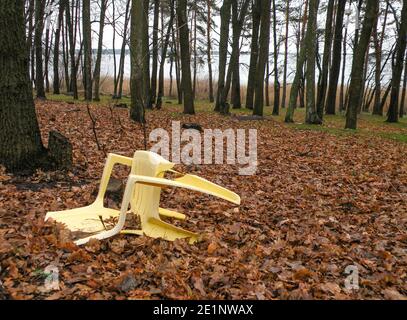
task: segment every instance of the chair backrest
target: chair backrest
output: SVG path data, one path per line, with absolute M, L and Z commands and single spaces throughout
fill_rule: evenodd
M 160 199 L 161 189 L 160 187 L 152 186 L 141 184 L 136 184 L 133 196 L 131 202 L 131 208 L 132 212 L 137 213 L 141 218 L 141 223 L 146 223 L 150 217 L 159 218 L 159 214 L 158 212 Z M 147 151 L 136 151 L 134 155 L 132 168 L 131 170 L 131 174 L 138 175 L 163 178 L 165 171 L 173 168 L 174 164 L 168 161 L 161 156 L 155 153 Z

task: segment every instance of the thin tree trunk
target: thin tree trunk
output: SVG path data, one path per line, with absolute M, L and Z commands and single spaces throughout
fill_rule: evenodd
M 150 76 L 150 57 L 149 34 L 149 6 L 150 0 L 144 0 L 144 13 L 143 18 L 144 26 L 143 31 L 144 29 L 143 46 L 143 64 L 144 62 L 143 71 L 143 87 L 145 106 L 148 109 L 152 109 L 153 106 L 151 98 L 152 97 L 150 81 L 151 81 Z
M 95 61 L 94 80 L 93 82 L 94 86 L 94 97 L 95 101 L 100 101 L 100 78 L 101 66 L 103 46 L 104 29 L 105 25 L 105 19 L 107 7 L 107 4 L 108 0 L 101 0 L 100 18 L 99 27 L 99 33 L 98 46 L 96 62 Z
M 50 53 L 50 49 L 52 46 L 52 38 L 50 44 L 50 32 L 51 24 L 50 9 L 48 6 L 45 13 L 46 24 L 45 25 L 45 38 L 44 67 L 44 71 L 45 89 L 46 93 L 50 93 L 49 74 L 49 65 Z
M 61 0 L 59 4 L 59 11 L 58 16 L 57 27 L 55 31 L 54 53 L 53 64 L 53 93 L 57 95 L 61 94 L 60 93 L 60 89 L 59 66 L 60 44 L 61 29 L 62 27 L 64 11 L 66 6 L 66 1 L 68 0 Z
M 259 54 L 257 66 L 256 82 L 255 93 L 255 98 L 253 112 L 254 115 L 263 116 L 264 98 L 264 84 L 265 72 L 266 64 L 268 59 L 270 34 L 270 18 L 271 0 L 261 0 L 261 16 L 259 42 Z
M 227 69 L 226 81 L 221 92 L 219 100 L 220 108 L 220 112 L 225 115 L 229 114 L 229 106 L 227 102 L 228 97 L 232 79 L 232 75 L 234 70 L 239 67 L 238 63 L 239 63 L 238 57 L 240 48 L 239 43 L 240 38 L 247 9 L 249 4 L 249 0 L 245 0 L 245 1 L 242 5 L 238 19 L 235 20 L 233 33 L 232 53 L 231 53 L 228 70 Z M 236 14 L 234 18 L 236 19 L 237 13 Z M 237 5 L 236 2 L 233 6 Z
M 83 35 L 84 57 L 84 73 L 83 75 L 85 91 L 85 100 L 90 101 L 92 100 L 92 47 L 91 32 L 90 9 L 90 0 L 83 0 L 83 10 L 82 14 L 83 22 Z
M 261 0 L 254 0 L 252 6 L 252 29 L 251 50 L 249 71 L 248 78 L 246 97 L 246 108 L 253 109 L 254 98 L 256 75 L 256 70 L 258 58 L 259 50 L 259 42 L 258 44 L 260 21 L 261 9 L 260 4 L 261 6 Z
M 285 17 L 286 21 L 285 30 L 285 38 L 284 45 L 285 49 L 284 54 L 284 61 L 283 82 L 283 86 L 282 99 L 281 108 L 285 108 L 286 106 L 287 86 L 287 72 L 288 52 L 288 42 L 289 30 L 289 26 L 290 18 L 289 20 L 290 6 L 290 0 L 286 0 L 286 4 Z
M 153 33 L 153 41 L 152 46 L 153 44 L 152 53 L 152 62 L 151 83 L 151 98 L 152 104 L 156 104 L 157 84 L 158 61 L 158 34 L 160 6 L 160 0 L 154 0 L 154 10 Z
M 218 86 L 217 95 L 216 100 L 215 111 L 221 111 L 221 96 L 223 93 L 225 85 L 226 68 L 229 38 L 229 29 L 231 14 L 231 8 L 232 0 L 224 0 L 222 6 L 220 10 L 221 22 L 220 32 L 219 55 L 219 63 Z
M 43 58 L 42 37 L 44 25 L 44 20 L 45 0 L 35 0 L 35 41 L 34 39 L 35 46 L 36 70 L 35 72 L 36 76 L 36 85 L 35 85 L 37 93 L 37 98 L 46 99 L 45 92 L 44 84 L 43 63 Z
M 342 64 L 341 79 L 340 96 L 340 100 L 339 107 L 340 111 L 344 111 L 345 109 L 344 93 L 345 79 L 345 71 L 347 59 L 347 42 L 348 32 L 349 18 L 349 14 L 347 14 L 347 21 L 346 21 L 344 34 L 343 41 L 343 53 Z
M 406 96 L 407 78 L 407 53 L 406 55 L 404 69 L 404 73 L 402 90 L 402 94 L 399 111 L 399 117 L 402 118 L 405 114 L 405 100 Z
M 212 22 L 211 9 L 212 5 L 211 0 L 207 0 L 207 49 L 208 71 L 208 75 L 209 95 L 209 99 L 210 103 L 214 102 L 213 82 L 212 65 L 212 54 L 211 49 L 212 51 L 211 36 L 211 30 Z
M 332 41 L 333 36 L 332 33 L 332 28 L 334 12 L 334 8 L 335 0 L 329 0 L 328 4 L 326 21 L 325 28 L 325 34 L 323 58 L 322 67 L 321 80 L 320 84 L 318 88 L 317 105 L 317 111 L 318 115 L 321 120 L 323 119 L 323 113 L 325 102 L 327 88 L 329 64 L 331 55 Z M 347 1 L 341 0 L 345 3 Z
M 396 48 L 395 63 L 392 69 L 391 91 L 390 102 L 386 121 L 391 123 L 398 122 L 399 108 L 399 95 L 401 78 L 403 67 L 403 63 L 405 56 L 406 47 L 407 27 L 407 1 L 403 1 L 403 6 L 401 14 L 401 21 L 398 36 Z
M 156 104 L 157 109 L 161 109 L 162 105 L 162 98 L 164 95 L 164 69 L 167 53 L 167 51 L 171 34 L 172 26 L 174 18 L 174 4 L 175 0 L 170 0 L 170 18 L 168 22 L 168 27 L 162 50 L 161 60 L 159 74 L 159 84 L 157 98 L 157 106 Z M 171 65 L 170 76 L 172 77 L 172 63 L 171 61 Z M 170 87 L 172 83 L 172 79 L 171 79 L 171 80 L 171 82 Z M 171 96 L 172 92 L 170 92 Z M 172 87 L 171 90 L 169 91 L 172 91 Z
M 131 53 L 131 101 L 130 118 L 134 121 L 141 123 L 145 122 L 144 112 L 143 87 L 140 85 L 143 80 L 143 69 L 144 65 L 143 56 L 143 46 L 145 29 L 144 16 L 144 0 L 132 0 L 131 17 L 131 33 L 130 37 L 131 41 L 130 49 Z
M 193 21 L 193 40 L 194 38 L 193 45 L 193 52 L 194 56 L 193 67 L 193 98 L 194 100 L 196 96 L 197 76 L 197 8 L 194 8 L 193 19 L 191 22 L 192 23 Z
M 195 114 L 192 87 L 191 72 L 189 42 L 189 35 L 187 15 L 187 0 L 178 0 L 177 13 L 180 36 L 181 59 L 182 77 L 182 86 L 184 98 L 184 114 Z
M 276 32 L 277 26 L 277 25 L 276 2 L 277 1 L 273 0 L 273 27 L 274 49 L 274 102 L 272 115 L 279 115 L 280 93 L 280 83 L 278 77 L 278 51 L 277 30 Z
M 338 5 L 335 26 L 335 31 L 333 44 L 332 61 L 331 67 L 329 75 L 329 86 L 327 95 L 325 108 L 326 114 L 336 114 L 336 103 L 338 82 L 341 63 L 342 44 L 342 40 L 343 24 L 346 2 L 347 1 L 338 1 Z
M 69 87 L 68 91 L 73 92 L 73 96 L 76 101 L 79 97 L 78 95 L 77 80 L 77 72 L 75 55 L 76 45 L 76 41 L 74 37 L 74 27 L 72 19 L 71 10 L 69 3 L 69 1 L 67 1 L 66 14 L 66 23 L 68 24 L 69 38 L 69 46 L 71 65 L 71 74 Z
M 128 39 L 128 30 L 130 18 L 130 7 L 131 1 L 127 0 L 125 16 L 124 31 L 120 57 L 119 68 L 119 72 L 118 89 L 116 98 L 121 99 L 123 95 L 124 70 L 125 66 L 126 52 L 126 46 Z
M 382 47 L 384 39 L 384 34 L 387 22 L 389 4 L 387 3 L 385 11 L 383 24 L 382 28 L 381 39 L 379 39 L 377 32 L 377 22 L 373 31 L 373 35 L 375 47 L 375 60 L 376 58 L 375 65 L 375 97 L 373 109 L 373 114 L 378 115 L 383 115 L 383 111 L 380 107 L 381 103 L 381 74 L 382 52 Z M 379 14 L 376 21 L 379 22 Z
M 311 124 L 321 124 L 322 122 L 318 115 L 315 103 L 315 73 L 316 51 L 316 40 L 317 18 L 319 4 L 319 0 L 309 0 L 309 17 L 306 35 L 305 40 L 305 45 L 307 57 L 306 78 L 306 115 L 305 122 Z

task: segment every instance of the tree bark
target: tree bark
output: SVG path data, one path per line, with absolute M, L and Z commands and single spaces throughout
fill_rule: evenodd
M 219 108 L 220 113 L 225 115 L 229 114 L 229 105 L 227 101 L 232 80 L 232 76 L 237 67 L 239 69 L 239 62 L 240 38 L 243 26 L 244 21 L 249 4 L 249 0 L 245 0 L 242 5 L 239 15 L 235 14 L 234 13 L 233 33 L 232 52 L 230 57 L 229 66 L 227 71 L 226 80 L 219 98 L 220 110 Z M 237 2 L 233 2 L 233 6 L 237 11 Z M 239 94 L 240 96 L 240 89 Z
M 149 35 L 149 6 L 150 0 L 144 0 L 144 10 L 143 21 L 144 25 L 143 30 L 144 30 L 143 43 L 143 74 L 144 98 L 145 107 L 148 109 L 152 109 L 153 105 L 151 97 L 152 97 L 151 87 L 150 82 L 151 81 L 150 76 L 150 58 Z
M 225 81 L 226 69 L 227 58 L 229 38 L 229 27 L 231 15 L 231 8 L 232 0 L 224 0 L 222 6 L 220 10 L 221 22 L 220 32 L 219 55 L 219 63 L 218 86 L 217 95 L 216 100 L 215 111 L 221 111 L 221 96 L 223 93 L 225 85 Z
M 268 59 L 270 34 L 270 18 L 271 0 L 261 0 L 261 16 L 259 42 L 259 54 L 256 73 L 255 101 L 254 104 L 253 115 L 263 116 L 264 98 L 264 84 L 265 72 L 266 64 Z
M 37 98 L 44 99 L 46 98 L 45 91 L 44 83 L 43 64 L 43 58 L 42 37 L 44 25 L 44 20 L 45 0 L 35 0 L 35 26 L 34 47 L 35 45 L 36 71 L 35 69 L 36 78 L 35 85 L 37 94 Z
M 184 98 L 184 114 L 195 114 L 192 86 L 191 74 L 189 40 L 189 35 L 187 15 L 187 0 L 178 0 L 177 11 L 178 22 L 180 35 L 181 66 L 182 74 L 182 87 Z
M 324 48 L 322 66 L 321 80 L 320 84 L 318 88 L 317 105 L 317 111 L 318 115 L 321 120 L 323 119 L 323 113 L 325 102 L 327 88 L 329 64 L 331 55 L 332 39 L 333 38 L 332 33 L 332 29 L 334 9 L 335 0 L 329 0 L 328 4 L 326 21 L 325 28 L 325 33 Z
M 151 85 L 151 98 L 152 104 L 156 104 L 157 90 L 157 82 L 158 60 L 158 33 L 160 5 L 160 0 L 154 0 L 154 10 L 153 33 L 153 41 L 152 46 L 153 44 L 152 53 L 152 62 Z
M 130 118 L 134 121 L 141 123 L 145 123 L 144 110 L 144 103 L 143 88 L 141 84 L 143 80 L 143 69 L 144 65 L 143 58 L 143 45 L 145 28 L 145 24 L 143 20 L 144 14 L 144 0 L 132 0 L 131 17 L 131 33 L 130 37 L 131 41 L 130 49 L 131 53 L 131 101 Z
M 285 38 L 284 45 L 285 49 L 284 54 L 284 61 L 283 82 L 283 86 L 282 99 L 281 108 L 285 108 L 286 106 L 287 86 L 287 72 L 288 52 L 288 41 L 289 29 L 289 25 L 290 17 L 289 19 L 290 7 L 290 0 L 286 0 L 286 6 L 285 17 L 286 21 L 285 30 Z
M 259 50 L 259 43 L 258 43 L 260 23 L 260 16 L 261 10 L 260 6 L 261 2 L 260 0 L 254 0 L 252 7 L 252 28 L 251 51 L 248 78 L 246 97 L 246 108 L 253 109 L 254 95 L 255 90 L 256 72 Z
M 335 26 L 335 32 L 333 46 L 332 58 L 332 62 L 330 71 L 329 76 L 329 86 L 327 95 L 325 108 L 326 114 L 335 114 L 336 110 L 336 101 L 338 82 L 340 70 L 341 62 L 342 44 L 342 40 L 343 24 L 346 2 L 347 1 L 338 1 L 338 5 Z
M 402 90 L 402 94 L 400 104 L 399 113 L 399 117 L 402 118 L 405 114 L 405 100 L 406 96 L 407 78 L 407 53 L 406 55 L 404 69 L 404 73 Z
M 168 27 L 165 40 L 163 45 L 161 59 L 159 74 L 159 84 L 157 98 L 157 106 L 156 104 L 157 109 L 161 109 L 162 105 L 162 98 L 164 95 L 164 67 L 166 59 L 169 42 L 171 34 L 174 17 L 175 13 L 174 12 L 174 4 L 175 0 L 170 0 L 170 18 L 168 22 Z M 170 94 L 172 93 L 171 91 Z
M 90 101 L 92 100 L 92 45 L 91 32 L 90 9 L 90 0 L 83 0 L 83 10 L 82 14 L 83 22 L 82 20 L 83 26 L 83 36 L 84 58 L 84 68 L 83 75 L 85 91 L 85 100 Z
M 373 31 L 373 34 L 375 49 L 375 96 L 373 108 L 373 114 L 378 115 L 383 115 L 383 111 L 380 107 L 381 103 L 381 73 L 382 51 L 382 46 L 384 38 L 384 34 L 387 22 L 388 10 L 389 5 L 387 3 L 386 7 L 382 29 L 381 38 L 379 38 L 377 31 L 377 25 L 379 20 L 379 16 L 378 14 L 376 25 Z
M 101 66 L 103 46 L 104 29 L 105 25 L 105 19 L 107 7 L 107 4 L 108 0 L 101 0 L 100 18 L 99 25 L 99 34 L 98 45 L 97 56 L 95 64 L 94 75 L 94 82 L 93 80 L 94 88 L 94 100 L 96 101 L 100 101 L 100 78 Z
M 24 18 L 24 1 L 2 0 L 0 4 L 0 114 L 0 163 L 4 165 L 9 171 L 18 171 L 23 169 L 32 168 L 39 164 L 38 161 L 45 151 L 43 147 L 35 110 L 29 74 L 29 55 L 26 42 Z M 37 18 L 42 15 L 38 14 Z
M 309 17 L 306 35 L 305 40 L 305 45 L 307 57 L 306 78 L 306 116 L 305 121 L 309 124 L 321 124 L 322 122 L 318 115 L 315 103 L 315 74 L 316 52 L 316 40 L 317 18 L 319 4 L 319 0 L 309 0 Z
M 214 102 L 213 82 L 212 61 L 212 54 L 211 31 L 212 21 L 211 10 L 212 5 L 211 0 L 207 0 L 207 48 L 208 70 L 208 75 L 209 95 L 209 99 L 210 103 Z
M 349 89 L 349 100 L 346 117 L 346 123 L 345 127 L 349 129 L 356 129 L 357 123 L 357 113 L 360 101 L 360 97 L 362 86 L 363 71 L 367 49 L 377 13 L 378 5 L 378 0 L 367 0 L 366 7 L 366 12 L 363 26 L 359 41 L 358 42 L 353 59 L 351 77 Z
M 69 42 L 69 48 L 71 64 L 71 71 L 70 84 L 67 84 L 68 88 L 69 87 L 68 91 L 73 92 L 73 96 L 76 101 L 80 97 L 78 96 L 77 79 L 77 69 L 76 65 L 75 52 L 76 46 L 74 34 L 74 25 L 72 19 L 70 4 L 69 5 L 70 1 L 68 0 L 66 3 L 66 23 L 68 24 Z
M 398 122 L 399 108 L 398 110 L 399 100 L 399 95 L 401 78 L 403 67 L 403 63 L 405 56 L 406 47 L 407 27 L 407 1 L 403 1 L 403 6 L 401 14 L 401 22 L 400 24 L 397 42 L 396 49 L 395 64 L 393 65 L 392 72 L 391 88 L 390 101 L 389 107 L 387 115 L 387 122 L 393 123 Z
M 276 3 L 276 2 L 277 1 L 273 0 L 273 27 L 274 49 L 274 99 L 273 110 L 272 114 L 275 115 L 279 115 L 280 93 L 280 84 L 278 76 L 278 51 L 277 31 L 276 33 L 277 25 Z
M 59 9 L 57 25 L 55 32 L 54 52 L 53 65 L 53 92 L 56 96 L 60 94 L 60 87 L 59 66 L 60 44 L 60 40 L 62 24 L 63 20 L 64 11 L 66 7 L 66 1 L 68 0 L 61 0 L 59 4 Z

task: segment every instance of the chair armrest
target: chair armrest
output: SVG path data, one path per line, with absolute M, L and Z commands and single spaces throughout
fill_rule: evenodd
M 152 177 L 136 175 L 130 175 L 128 180 L 134 183 L 138 183 L 153 186 L 160 187 L 164 187 L 168 186 L 184 188 L 187 189 L 215 196 L 233 203 L 239 205 L 241 200 L 237 194 L 204 179 L 193 175 L 184 175 L 183 177 L 172 180 L 161 178 Z
M 106 191 L 110 178 L 113 168 L 115 164 L 120 164 L 128 166 L 132 166 L 133 159 L 128 157 L 123 156 L 111 153 L 109 153 L 106 162 L 100 183 L 99 191 L 97 197 L 96 201 L 98 201 L 102 203 L 103 206 L 103 201 Z

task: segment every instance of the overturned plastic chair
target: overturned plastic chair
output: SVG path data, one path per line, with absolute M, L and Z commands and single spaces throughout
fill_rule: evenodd
M 182 238 L 189 238 L 190 244 L 197 240 L 198 234 L 177 227 L 161 220 L 161 216 L 174 218 L 184 220 L 186 215 L 159 207 L 161 189 L 167 187 L 179 187 L 212 195 L 239 205 L 240 197 L 235 193 L 197 176 L 188 174 L 182 174 L 172 170 L 174 164 L 155 153 L 146 151 L 137 151 L 132 158 L 113 154 L 109 154 L 103 173 L 97 198 L 93 204 L 86 207 L 58 212 L 47 212 L 45 220 L 51 219 L 64 225 L 73 232 L 78 232 L 92 235 L 76 241 L 77 246 L 87 243 L 92 237 L 101 240 L 111 237 L 120 233 L 126 234 L 145 235 L 155 238 L 161 238 L 171 241 Z M 104 197 L 114 164 L 121 164 L 131 167 L 131 172 L 126 185 L 120 211 L 103 207 Z M 141 230 L 123 230 L 128 212 L 140 215 Z M 111 230 L 106 230 L 104 221 L 112 218 L 119 218 L 117 223 Z M 177 177 L 172 180 L 163 178 L 166 172 L 174 173 Z

